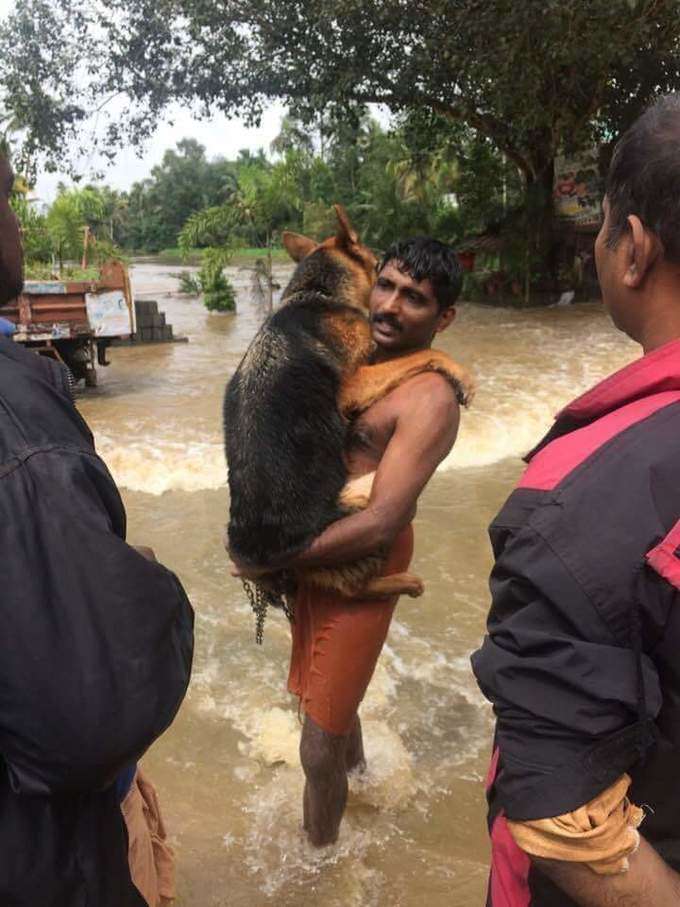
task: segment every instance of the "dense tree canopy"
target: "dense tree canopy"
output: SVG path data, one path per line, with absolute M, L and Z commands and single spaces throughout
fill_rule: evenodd
M 403 235 L 429 232 L 454 243 L 497 218 L 520 197 L 516 172 L 491 145 L 457 123 L 446 135 L 428 132 L 420 118 L 397 123 L 386 131 L 363 111 L 354 111 L 350 120 L 304 126 L 293 113 L 285 118 L 269 153 L 241 151 L 235 159 L 207 159 L 203 146 L 187 138 L 165 152 L 161 163 L 126 193 L 95 184 L 68 190 L 63 186 L 45 218 L 25 201 L 26 192 L 17 193 L 17 209 L 25 228 L 28 259 L 49 260 L 51 256 L 77 258 L 85 224 L 95 237 L 131 251 L 155 252 L 180 245 L 184 247 L 266 246 L 287 228 L 322 238 L 336 227 L 331 205 L 339 201 L 347 207 L 363 238 L 379 250 Z
M 232 165 L 221 159 L 210 163 L 205 156 L 205 148 L 193 139 L 187 138 L 180 141 L 175 148 L 166 150 L 160 164 L 152 169 L 148 179 L 133 186 L 128 198 L 129 214 L 129 234 L 123 239 L 123 244 L 131 248 L 156 250 L 176 245 L 177 235 L 189 216 L 202 208 L 219 203 L 225 199 L 234 186 L 235 178 Z
M 57 122 L 72 123 L 99 98 L 122 92 L 132 101 L 125 118 L 137 133 L 171 101 L 198 102 L 231 114 L 258 116 L 267 100 L 275 96 L 312 111 L 331 104 L 382 102 L 393 110 L 425 109 L 466 123 L 485 135 L 517 165 L 528 180 L 539 180 L 560 146 L 588 143 L 596 136 L 617 134 L 655 91 L 678 87 L 677 0 L 526 0 L 522 4 L 507 0 L 212 0 L 119 0 L 114 9 L 96 1 L 86 9 L 70 0 L 18 0 L 16 11 L 3 27 L 0 77 L 7 111 L 48 140 Z
M 350 124 L 345 112 L 378 102 L 404 118 L 423 117 L 429 134 L 454 142 L 461 126 L 482 140 L 474 147 L 482 163 L 497 167 L 508 161 L 522 177 L 530 245 L 545 252 L 550 241 L 551 197 L 555 155 L 614 140 L 657 92 L 680 88 L 678 0 L 385 0 L 120 0 L 114 5 L 96 0 L 85 6 L 72 0 L 17 0 L 16 10 L 0 30 L 0 88 L 5 122 L 31 156 L 40 148 L 54 163 L 80 127 L 81 144 L 89 145 L 84 125 L 97 126 L 106 149 L 113 153 L 122 141 L 143 141 L 170 102 L 198 105 L 206 113 L 217 110 L 257 120 L 270 98 L 281 98 L 307 120 L 340 111 L 358 146 L 350 153 L 343 142 L 345 182 L 360 205 L 359 141 L 364 139 L 360 123 Z M 382 160 L 405 189 L 413 159 L 400 171 L 398 149 L 388 148 Z M 300 161 L 310 152 L 299 137 L 283 131 L 280 151 L 293 144 Z M 384 185 L 383 216 L 388 216 L 394 190 Z M 307 178 L 323 182 L 323 167 Z M 445 163 L 447 150 L 439 141 L 440 161 Z M 503 157 L 489 157 L 487 144 Z M 437 167 L 438 180 L 447 168 Z

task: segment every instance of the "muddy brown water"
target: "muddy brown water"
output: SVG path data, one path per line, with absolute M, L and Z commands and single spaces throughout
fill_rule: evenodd
M 424 493 L 416 522 L 415 568 L 427 585 L 423 599 L 399 603 L 387 644 L 362 709 L 369 769 L 363 778 L 352 781 L 348 808 L 338 844 L 321 853 L 309 849 L 300 832 L 302 779 L 297 751 L 299 732 L 296 704 L 284 690 L 290 637 L 282 616 L 269 617 L 262 648 L 255 646 L 253 621 L 239 584 L 228 576 L 221 538 L 228 506 L 221 434 L 221 403 L 224 385 L 261 320 L 262 310 L 252 299 L 248 273 L 233 270 L 239 301 L 238 315 L 210 315 L 199 301 L 176 296 L 175 268 L 144 263 L 133 268 L 132 281 L 138 297 L 156 298 L 178 334 L 188 335 L 190 343 L 112 350 L 110 368 L 100 370 L 100 386 L 78 400 L 94 432 L 97 446 L 121 488 L 128 512 L 130 541 L 153 546 L 159 558 L 179 574 L 196 609 L 196 654 L 191 688 L 176 722 L 144 759 L 159 788 L 177 858 L 180 907 L 284 907 L 374 905 L 479 907 L 484 903 L 487 851 L 482 783 L 489 755 L 491 715 L 471 676 L 467 659 L 482 637 L 488 603 L 487 582 L 491 556 L 485 529 L 521 471 L 520 457 L 543 433 L 557 409 L 608 373 L 637 357 L 637 348 L 613 329 L 598 304 L 520 312 L 461 304 L 457 320 L 437 345 L 474 369 L 480 386 L 473 408 L 463 416 L 459 441 Z

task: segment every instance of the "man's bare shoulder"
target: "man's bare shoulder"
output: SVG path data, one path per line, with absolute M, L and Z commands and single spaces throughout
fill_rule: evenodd
M 390 402 L 402 412 L 410 410 L 417 410 L 426 405 L 430 411 L 441 413 L 449 412 L 452 416 L 459 413 L 459 405 L 455 390 L 449 379 L 437 372 L 427 371 L 409 378 L 389 395 Z

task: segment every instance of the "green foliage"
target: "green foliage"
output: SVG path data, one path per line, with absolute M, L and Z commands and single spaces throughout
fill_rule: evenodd
M 319 241 L 333 234 L 337 225 L 337 219 L 334 211 L 332 207 L 323 201 L 317 200 L 309 201 L 304 203 L 302 231 L 305 235 Z
M 178 246 L 183 255 L 189 255 L 193 249 L 205 247 L 227 247 L 233 239 L 234 228 L 237 222 L 236 212 L 231 204 L 218 207 L 209 207 L 191 214 L 178 234 Z
M 282 132 L 272 145 L 282 151 L 275 160 L 262 153 L 240 152 L 235 161 L 218 160 L 207 164 L 229 174 L 229 185 L 222 184 L 222 201 L 190 213 L 177 237 L 179 254 L 186 260 L 202 248 L 232 249 L 242 245 L 265 249 L 286 228 L 323 239 L 337 228 L 332 203 L 344 203 L 363 239 L 380 250 L 402 236 L 428 232 L 452 243 L 496 220 L 522 195 L 516 169 L 486 141 L 464 126 L 433 122 L 433 118 L 406 117 L 386 132 L 360 108 L 343 117 L 338 111 L 305 127 L 292 112 L 282 122 Z M 139 234 L 132 192 L 128 200 L 125 233 L 129 238 Z M 156 194 L 154 179 L 148 179 L 145 192 L 148 198 Z M 131 248 L 140 249 L 139 242 L 131 239 Z
M 515 170 L 491 145 L 460 124 L 437 123 L 424 115 L 404 117 L 389 130 L 384 130 L 359 107 L 344 116 L 338 110 L 305 126 L 293 112 L 283 120 L 281 136 L 272 144 L 281 151 L 275 159 L 262 152 L 240 152 L 235 160 L 206 161 L 203 149 L 190 140 L 178 143 L 176 151 L 164 155 L 164 164 L 126 194 L 101 185 L 61 190 L 46 219 L 28 211 L 34 222 L 26 234 L 35 248 L 29 258 L 80 258 L 84 225 L 88 225 L 97 242 L 89 252 L 92 261 L 119 254 L 117 246 L 131 251 L 157 252 L 157 244 L 168 232 L 161 200 L 172 203 L 173 184 L 182 185 L 175 167 L 187 174 L 186 159 L 191 160 L 202 190 L 192 197 L 196 205 L 208 198 L 209 204 L 190 213 L 173 239 L 178 245 L 163 252 L 165 260 L 199 260 L 205 250 L 218 249 L 227 257 L 240 245 L 265 252 L 285 228 L 323 239 L 337 228 L 332 203 L 344 203 L 363 239 L 379 250 L 405 234 L 430 233 L 453 243 L 502 216 L 504 203 L 516 202 L 522 190 Z M 178 180 L 168 180 L 169 171 Z
M 149 178 L 134 184 L 126 198 L 127 208 L 125 248 L 155 252 L 176 245 L 180 231 L 192 215 L 207 208 L 220 206 L 233 194 L 236 184 L 232 163 L 220 158 L 209 162 L 205 156 L 205 149 L 193 139 L 183 139 L 172 149 L 167 150 L 160 165 L 152 169 Z M 222 236 L 214 236 L 207 239 L 208 244 L 222 241 Z
M 208 310 L 222 312 L 234 312 L 236 308 L 236 293 L 233 286 L 224 274 L 224 269 L 230 259 L 230 253 L 227 249 L 213 248 L 203 250 L 202 256 L 202 264 L 197 274 L 187 271 L 181 271 L 177 277 L 179 284 L 179 291 L 187 295 L 196 296 L 203 294 L 204 304 Z
M 79 128 L 88 117 L 87 90 L 68 90 L 76 83 L 80 60 L 94 60 L 92 20 L 78 5 L 67 0 L 56 4 L 46 0 L 22 0 L 0 24 L 0 126 L 2 144 L 12 148 L 15 168 L 31 177 L 35 175 L 38 155 L 49 170 L 56 170 L 57 164 L 67 161 L 72 150 L 80 151 Z
M 179 284 L 179 291 L 184 294 L 194 296 L 200 295 L 201 291 L 201 286 L 200 279 L 190 271 L 182 271 L 177 277 Z
M 488 209 L 512 207 L 516 184 L 527 212 L 525 241 L 533 254 L 548 255 L 554 158 L 561 151 L 574 152 L 598 142 L 610 143 L 658 92 L 680 89 L 680 38 L 677 0 L 420 0 L 227 0 L 213 5 L 201 0 L 119 0 L 114 17 L 100 0 L 85 6 L 72 0 L 17 0 L 15 9 L 0 28 L 0 123 L 33 165 L 38 151 L 53 165 L 69 148 L 92 145 L 83 126 L 94 109 L 109 121 L 102 145 L 109 154 L 126 142 L 144 142 L 170 103 L 196 104 L 257 121 L 270 99 L 279 98 L 317 127 L 321 143 L 310 141 L 310 128 L 294 117 L 284 124 L 272 150 L 280 157 L 273 163 L 251 157 L 226 166 L 216 184 L 196 142 L 169 153 L 150 179 L 130 192 L 132 228 L 126 246 L 157 250 L 173 244 L 180 229 L 193 212 L 226 204 L 237 180 L 240 239 L 254 245 L 266 245 L 271 232 L 302 221 L 307 203 L 350 202 L 375 242 L 383 244 L 403 228 L 460 230 L 455 205 L 436 202 L 455 194 L 459 206 L 477 226 L 494 214 Z M 445 138 L 437 168 L 411 153 L 416 143 L 406 139 L 406 157 L 371 132 L 360 111 L 368 103 L 383 103 L 395 114 L 430 116 L 433 136 Z M 464 127 L 468 171 L 482 178 L 467 180 L 458 154 L 457 127 Z M 123 110 L 107 113 L 105 99 L 121 94 L 127 99 Z M 457 187 L 442 191 L 441 178 Z M 395 228 L 380 226 L 381 213 Z
M 203 293 L 205 307 L 212 311 L 235 311 L 236 298 L 234 289 L 222 271 L 231 258 L 231 243 L 233 239 L 233 228 L 236 216 L 234 208 L 230 203 L 220 207 L 211 207 L 191 215 L 178 235 L 179 247 L 183 254 L 188 255 L 195 246 L 207 245 L 202 254 L 202 263 L 196 279 L 186 272 L 180 275 L 180 286 L 183 292 L 191 292 L 197 290 Z M 222 245 L 216 245 L 222 240 Z
M 29 280 L 40 280 L 48 281 L 57 279 L 71 281 L 93 281 L 98 279 L 100 275 L 100 270 L 96 267 L 83 268 L 75 265 L 68 265 L 63 268 L 61 272 L 57 274 L 51 266 L 43 262 L 33 261 L 28 261 L 25 266 L 25 277 Z
M 35 151 L 38 142 L 56 154 L 65 130 L 84 120 L 86 110 L 113 92 L 126 94 L 132 103 L 117 115 L 110 136 L 144 139 L 167 105 L 174 101 L 214 104 L 225 112 L 258 119 L 267 100 L 276 97 L 310 113 L 378 101 L 395 111 L 426 110 L 468 125 L 509 156 L 526 176 L 536 180 L 560 147 L 588 145 L 594 137 L 616 135 L 656 92 L 678 87 L 679 44 L 676 0 L 524 0 L 416 0 L 406 8 L 402 0 L 232 0 L 210 5 L 201 0 L 159 3 L 155 0 L 120 0 L 115 18 L 98 2 L 85 7 L 72 0 L 19 0 L 0 31 L 0 80 L 7 110 L 20 128 L 27 127 Z M 283 128 L 276 152 L 305 146 L 306 133 L 294 124 Z
M 68 189 L 61 185 L 59 193 L 45 215 L 27 200 L 28 188 L 18 179 L 11 203 L 21 225 L 25 260 L 40 270 L 40 264 L 50 263 L 44 270 L 52 273 L 55 269 L 50 262 L 59 261 L 59 271 L 65 272 L 65 261 L 82 259 L 85 229 L 89 226 L 88 261 L 94 265 L 100 265 L 108 259 L 124 259 L 121 250 L 108 233 L 113 232 L 110 225 L 114 222 L 116 207 L 120 205 L 121 195 L 106 187 L 87 186 L 81 189 Z
M 107 238 L 97 238 L 88 248 L 88 260 L 100 266 L 106 261 L 115 260 L 127 262 L 128 258 L 120 248 L 113 242 Z
M 204 305 L 209 311 L 228 312 L 234 312 L 236 308 L 236 296 L 235 289 L 225 275 L 223 270 L 227 262 L 228 258 L 221 249 L 206 250 L 198 277 L 204 297 Z
M 83 250 L 85 228 L 100 223 L 104 214 L 104 203 L 99 191 L 93 187 L 86 187 L 82 189 L 67 189 L 62 186 L 59 194 L 50 207 L 46 219 L 46 225 L 53 251 L 61 264 L 67 259 L 77 259 L 81 257 Z
M 47 262 L 51 260 L 52 254 L 52 243 L 47 227 L 47 221 L 45 216 L 37 211 L 34 205 L 30 204 L 24 192 L 15 192 L 11 198 L 11 203 L 21 227 L 25 261 L 34 262 Z

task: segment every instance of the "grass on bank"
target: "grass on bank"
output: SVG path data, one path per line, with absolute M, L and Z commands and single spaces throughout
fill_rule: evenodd
M 152 257 L 165 264 L 180 264 L 197 265 L 201 263 L 203 255 L 203 249 L 192 249 L 185 257 L 179 247 L 172 247 L 163 250 Z M 233 266 L 245 266 L 266 258 L 268 250 L 266 248 L 242 247 L 234 250 L 230 258 L 229 264 Z M 290 263 L 290 258 L 284 248 L 273 248 L 271 251 L 273 263 Z
M 99 268 L 95 267 L 82 268 L 76 265 L 66 265 L 61 271 L 47 263 L 30 261 L 25 264 L 25 279 L 29 281 L 60 282 L 77 282 L 96 281 L 100 275 Z

